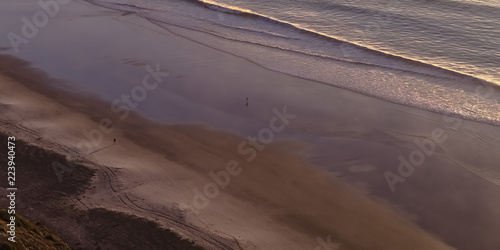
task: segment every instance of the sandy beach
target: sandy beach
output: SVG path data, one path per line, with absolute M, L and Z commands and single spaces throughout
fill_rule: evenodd
M 0 139 L 15 135 L 18 142 L 19 213 L 31 220 L 39 221 L 74 249 L 415 249 L 497 249 L 500 243 L 497 233 L 500 229 L 500 180 L 499 163 L 500 128 L 390 103 L 335 87 L 265 69 L 249 61 L 176 35 L 175 28 L 164 29 L 134 14 L 116 11 L 77 1 L 65 5 L 36 36 L 17 53 L 2 39 L 0 45 L 4 50 L 0 58 Z M 21 5 L 9 5 L 0 12 L 5 21 L 1 29 L 16 30 L 21 16 L 36 12 L 40 6 L 26 2 Z M 6 188 L 7 173 L 2 172 L 0 186 Z M 5 208 L 9 201 L 2 195 L 0 205 Z M 105 42 L 110 34 L 120 43 Z

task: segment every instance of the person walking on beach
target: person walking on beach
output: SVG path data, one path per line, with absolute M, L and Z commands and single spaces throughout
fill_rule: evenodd
M 116 138 L 112 139 L 114 140 L 114 144 L 116 144 Z

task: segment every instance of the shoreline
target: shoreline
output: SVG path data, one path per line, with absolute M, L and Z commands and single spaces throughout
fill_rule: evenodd
M 188 18 L 179 22 L 172 18 L 167 21 L 160 20 L 167 14 L 162 15 L 137 12 L 136 14 L 152 23 L 161 27 L 176 35 L 198 44 L 238 57 L 271 71 L 302 79 L 314 84 L 318 84 L 350 91 L 354 93 L 374 98 L 395 104 L 423 110 L 441 115 L 449 115 L 476 122 L 499 127 L 500 123 L 495 111 L 499 108 L 498 103 L 500 86 L 482 79 L 466 75 L 459 77 L 453 76 L 456 72 L 442 76 L 430 74 L 410 72 L 400 69 L 392 70 L 388 68 L 380 69 L 369 64 L 361 63 L 355 63 L 360 71 L 350 72 L 357 68 L 338 58 L 311 58 L 294 55 L 303 53 L 274 46 L 268 47 L 262 44 L 250 42 L 225 36 L 211 30 L 214 27 L 204 29 L 197 26 L 194 28 L 189 26 L 189 22 L 197 22 Z M 285 67 L 280 67 L 283 61 L 291 61 L 302 62 L 299 67 L 287 68 L 290 63 Z M 120 5 L 110 7 L 104 7 L 120 11 Z M 259 57 L 258 54 L 266 54 L 266 58 Z M 428 90 L 440 94 L 433 96 Z M 325 75 L 321 72 L 336 72 Z M 453 100 L 466 100 L 459 102 L 454 102 Z M 355 55 L 362 60 L 363 56 Z M 471 106 L 471 102 L 479 103 Z M 223 26 L 223 21 L 217 24 Z M 372 79 L 366 82 L 366 78 Z M 479 94 L 482 98 L 476 98 Z
M 374 73 L 368 67 L 358 73 L 362 75 L 368 72 L 373 79 L 380 74 L 391 79 L 379 79 L 375 82 L 390 80 L 388 86 L 397 91 L 393 93 L 401 97 L 406 96 L 408 100 L 395 101 L 369 93 L 369 89 L 383 89 L 385 85 L 369 86 L 364 87 L 346 65 L 331 65 L 332 69 L 339 72 L 327 77 L 330 81 L 304 77 L 257 63 L 249 58 L 228 51 L 224 47 L 240 50 L 252 48 L 243 46 L 239 47 L 231 43 L 222 42 L 216 47 L 201 41 L 212 40 L 211 35 L 179 26 L 159 22 L 140 14 L 103 7 L 87 1 L 75 2 L 64 6 L 68 12 L 87 17 L 93 17 L 85 21 L 93 25 L 103 22 L 111 29 L 116 29 L 117 40 L 122 41 L 129 39 L 130 31 L 145 37 L 138 42 L 134 41 L 123 49 L 115 51 L 106 40 L 86 30 L 85 34 L 94 42 L 103 46 L 90 49 L 84 41 L 75 38 L 72 30 L 65 30 L 71 35 L 63 36 L 62 42 L 50 44 L 50 38 L 58 35 L 54 32 L 61 28 L 42 27 L 47 34 L 41 33 L 37 38 L 39 45 L 32 47 L 28 46 L 18 56 L 28 61 L 40 61 L 45 70 L 55 77 L 72 82 L 66 86 L 54 85 L 65 90 L 75 90 L 99 95 L 100 99 L 108 100 L 112 98 L 110 88 L 101 88 L 102 84 L 91 83 L 114 80 L 107 75 L 101 75 L 96 65 L 102 68 L 126 70 L 122 79 L 127 85 L 133 83 L 127 82 L 124 78 L 142 78 L 143 72 L 138 73 L 137 68 L 149 61 L 159 63 L 167 68 L 171 66 L 176 70 L 172 70 L 173 76 L 179 79 L 171 80 L 175 85 L 186 82 L 179 78 L 189 77 L 189 81 L 203 81 L 207 76 L 203 70 L 206 65 L 200 67 L 196 64 L 207 64 L 211 61 L 228 68 L 233 64 L 244 65 L 241 61 L 248 62 L 260 70 L 249 69 L 247 74 L 242 75 L 242 85 L 252 84 L 252 80 L 257 81 L 269 79 L 268 75 L 278 75 L 283 74 L 290 77 L 281 77 L 280 81 L 300 82 L 308 87 L 319 89 L 328 89 L 312 85 L 320 84 L 332 89 L 328 92 L 342 91 L 351 92 L 352 96 L 360 95 L 369 99 L 374 98 L 380 101 L 434 113 L 440 115 L 450 115 L 458 118 L 499 127 L 495 117 L 495 112 L 486 113 L 482 108 L 494 110 L 499 100 L 490 93 L 497 92 L 500 88 L 483 84 L 463 90 L 473 96 L 456 96 L 452 99 L 465 101 L 453 105 L 448 102 L 449 98 L 439 99 L 439 105 L 432 107 L 431 103 L 422 103 L 416 106 L 411 103 L 420 99 L 425 99 L 426 93 L 415 93 L 411 91 L 412 86 L 396 86 L 394 82 L 413 82 L 427 85 L 433 90 L 431 82 L 439 87 L 460 85 L 470 79 L 466 77 L 454 81 L 434 82 L 430 79 L 418 79 L 413 75 L 402 72 L 382 72 Z M 206 123 L 212 126 L 224 126 L 223 123 L 211 120 L 204 112 L 216 117 L 209 109 L 195 115 L 198 119 L 179 120 L 181 116 L 173 111 L 168 112 L 173 116 L 177 116 L 175 120 L 163 119 L 155 108 L 145 107 L 139 111 L 147 117 L 165 123 Z M 195 70 L 200 70 L 205 77 L 193 77 L 175 64 L 193 64 Z M 67 66 L 75 64 L 85 66 L 97 75 L 92 77 Z M 239 81 L 229 71 L 216 69 L 215 74 L 222 74 L 230 79 L 224 81 L 224 85 L 231 81 Z M 55 47 L 68 49 L 69 44 L 87 53 L 71 51 L 71 58 Z M 186 98 L 188 102 L 194 102 L 193 97 L 184 93 L 174 92 L 174 98 Z M 355 79 L 351 82 L 352 87 L 332 85 L 332 82 Z M 220 52 L 215 55 L 206 49 L 196 50 L 197 55 L 188 50 L 198 47 L 194 44 Z M 74 57 L 81 57 L 83 61 L 93 60 L 95 64 L 84 64 L 74 61 Z M 299 60 L 282 52 L 283 60 Z M 180 49 L 174 52 L 161 44 L 167 44 Z M 52 55 L 59 59 L 55 61 L 45 60 L 45 56 Z M 477 104 L 473 103 L 476 95 L 482 95 L 482 100 Z M 275 51 L 267 51 L 277 58 L 281 58 L 280 53 Z M 85 28 L 73 22 L 74 30 L 80 30 Z M 96 33 L 105 33 L 102 27 L 94 27 Z M 61 18 L 57 14 L 51 22 L 62 22 Z M 225 54 L 243 60 L 219 60 L 229 58 Z M 121 23 L 117 25 L 109 22 L 110 17 Z M 440 105 L 450 110 L 444 113 L 439 110 Z M 227 129 L 234 130 L 245 125 L 241 124 Z M 38 51 L 49 48 L 52 54 Z M 129 64 L 134 67 L 125 67 L 116 64 Z M 12 54 L 10 50 L 7 46 L 4 53 Z M 181 57 L 193 57 L 193 60 L 186 60 Z M 170 90 L 182 90 L 175 87 L 169 87 Z M 190 44 L 183 47 L 182 40 Z M 94 12 L 106 13 L 94 16 Z M 115 86 L 117 90 L 124 87 Z M 253 91 L 245 87 L 245 91 Z M 196 112 L 192 108 L 188 112 Z M 221 109 L 221 106 L 211 108 Z M 258 78 L 259 74 L 266 75 Z M 273 65 L 280 65 L 279 61 Z M 482 117 L 475 117 L 478 113 Z M 297 81 L 292 79 L 302 79 Z
M 84 160 L 103 166 L 90 182 L 96 185 L 77 198 L 90 209 L 109 209 L 146 218 L 210 248 L 272 248 L 283 247 L 300 249 L 317 246 L 319 238 L 325 241 L 329 238 L 344 247 L 356 249 L 390 249 L 411 242 L 417 250 L 427 244 L 446 248 L 437 238 L 464 249 L 491 249 L 499 243 L 495 234 L 500 224 L 498 187 L 476 176 L 478 172 L 494 177 L 498 127 L 463 120 L 458 130 L 436 114 L 390 103 L 331 87 L 307 85 L 308 81 L 269 71 L 178 37 L 140 18 L 78 3 L 67 10 L 69 14 L 55 21 L 24 55 L 27 61 L 11 58 L 0 63 L 0 71 L 9 74 L 12 82 L 2 82 L 2 117 L 36 132 L 40 140 L 48 140 L 76 163 Z M 130 94 L 146 75 L 145 66 L 154 67 L 159 64 L 170 73 L 167 83 L 148 93 L 148 98 L 124 120 L 110 108 L 110 103 L 122 94 Z M 432 133 L 438 127 L 448 136 L 445 142 L 436 144 L 432 155 L 425 154 L 425 164 L 416 167 L 413 174 L 397 185 L 395 193 L 390 192 L 383 175 L 387 170 L 398 174 L 399 156 L 408 158 L 418 147 L 414 140 L 432 139 Z M 297 117 L 249 164 L 238 148 L 247 135 L 257 137 L 273 117 L 273 107 L 282 110 L 283 105 Z M 243 173 L 232 177 L 227 188 L 218 187 L 220 193 L 199 215 L 192 212 L 194 189 L 202 190 L 211 183 L 218 184 L 209 173 L 220 173 L 231 159 L 239 160 Z M 77 145 L 87 138 L 81 131 L 102 130 L 102 139 L 88 155 Z M 99 37 L 99 31 L 112 30 L 117 41 L 130 41 L 119 48 Z M 69 30 L 57 26 L 69 17 L 82 21 Z M 104 119 L 109 117 L 116 130 L 105 134 L 110 125 Z M 40 54 L 54 57 L 50 62 L 41 60 Z M 85 38 L 72 36 L 71 30 L 83 33 Z M 59 33 L 65 34 L 52 44 L 53 36 Z M 96 24 L 100 25 L 91 31 L 86 27 Z M 71 172 L 64 172 L 63 183 Z M 51 177 L 59 181 L 55 172 Z M 455 218 L 466 218 L 465 223 Z

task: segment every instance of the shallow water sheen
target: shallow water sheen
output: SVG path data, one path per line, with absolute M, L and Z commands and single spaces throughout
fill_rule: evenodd
M 347 89 L 392 102 L 496 125 L 500 125 L 500 100 L 498 66 L 500 59 L 500 51 L 496 45 L 500 43 L 500 32 L 494 27 L 500 27 L 500 7 L 496 4 L 488 5 L 485 1 L 466 2 L 445 0 L 379 1 L 342 0 L 334 1 L 321 0 L 317 1 L 211 0 L 93 0 L 92 2 L 111 8 L 134 12 L 183 37 L 244 58 L 266 68 L 330 85 Z

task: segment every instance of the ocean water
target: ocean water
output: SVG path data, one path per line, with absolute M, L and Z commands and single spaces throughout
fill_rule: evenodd
M 244 58 L 272 70 L 316 81 L 320 84 L 326 84 L 347 89 L 392 102 L 500 126 L 500 2 L 493 0 L 268 0 L 88 0 L 93 3 L 110 8 L 133 12 L 183 37 Z
M 294 24 L 303 29 L 386 53 L 400 56 L 440 67 L 500 84 L 500 9 L 500 1 L 492 0 L 475 1 L 465 0 L 297 0 L 268 1 L 264 0 L 218 0 L 206 2 L 214 4 L 218 3 L 228 6 L 237 6 L 256 13 Z

